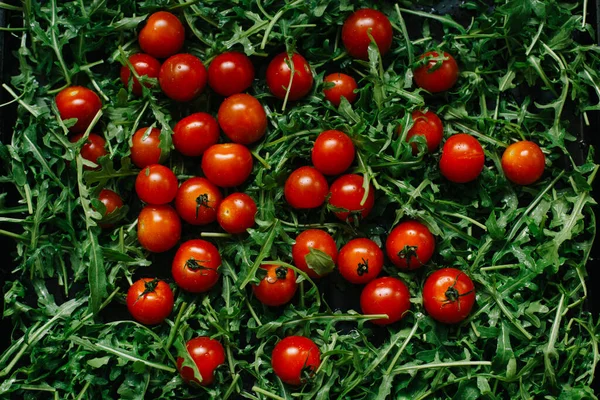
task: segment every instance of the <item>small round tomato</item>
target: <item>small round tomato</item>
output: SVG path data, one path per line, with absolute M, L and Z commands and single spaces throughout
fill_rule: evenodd
M 170 203 L 176 197 L 178 184 L 177 178 L 170 168 L 164 166 L 159 164 L 154 164 L 146 167 L 140 171 L 136 179 L 135 188 L 137 194 L 141 201 L 148 204 L 157 205 Z
M 183 380 L 188 383 L 193 381 L 203 386 L 207 386 L 212 384 L 214 380 L 214 370 L 225 362 L 225 351 L 221 343 L 208 337 L 197 337 L 190 340 L 186 343 L 186 349 L 194 362 L 202 378 L 201 383 L 194 375 L 194 371 L 191 367 L 183 366 L 184 361 L 182 357 L 178 357 L 177 362 L 177 367 Z
M 98 199 L 104 204 L 105 210 L 102 220 L 99 222 L 99 226 L 103 228 L 109 228 L 113 226 L 113 223 L 102 222 L 110 219 L 112 213 L 124 205 L 121 197 L 115 192 L 109 189 L 102 189 L 98 195 Z
M 142 278 L 134 283 L 129 289 L 127 294 L 126 301 L 128 309 L 135 320 L 143 324 L 150 325 L 155 325 L 161 323 L 169 316 L 172 311 L 174 303 L 173 293 L 169 285 L 162 280 L 149 278 Z
M 98 159 L 103 156 L 107 155 L 107 152 L 105 148 L 106 142 L 102 137 L 96 134 L 90 133 L 87 140 L 83 145 L 80 151 L 80 155 L 86 160 L 98 164 Z M 85 134 L 78 134 L 71 137 L 70 141 L 74 143 L 78 142 Z M 84 166 L 84 169 L 90 170 L 93 169 L 92 167 Z
M 377 244 L 371 240 L 366 238 L 358 238 L 350 241 L 340 249 L 338 256 L 337 263 L 340 274 L 348 281 L 355 284 L 365 284 L 376 278 L 382 270 L 384 261 L 383 252 Z
M 383 277 L 374 280 L 368 283 L 361 292 L 360 301 L 362 311 L 364 315 L 383 314 L 387 314 L 389 319 L 376 319 L 370 321 L 378 325 L 387 325 L 399 321 L 410 308 L 410 293 L 407 287 L 401 280 L 391 277 Z
M 221 128 L 227 137 L 233 142 L 246 145 L 253 143 L 259 140 L 264 136 L 267 126 L 267 118 L 263 107 L 259 101 L 251 95 L 242 93 L 240 94 L 235 94 L 225 99 L 219 107 L 218 116 L 218 121 Z
M 430 51 L 420 56 L 420 60 L 425 60 L 426 64 L 414 70 L 414 78 L 417 85 L 422 88 L 432 93 L 436 93 L 448 90 L 454 86 L 459 76 L 459 69 L 455 59 L 449 54 L 444 52 L 442 58 L 437 51 Z
M 330 101 L 334 106 L 338 107 L 341 102 L 341 97 L 345 97 L 349 103 L 353 103 L 358 95 L 354 91 L 358 88 L 357 84 L 354 78 L 348 75 L 341 73 L 333 73 L 324 78 L 324 84 L 333 84 L 334 86 L 323 90 L 326 99 Z
M 221 258 L 218 249 L 211 243 L 207 241 L 199 239 L 195 239 L 184 242 L 177 251 L 173 260 L 172 267 L 172 274 L 175 281 L 178 286 L 187 291 L 194 293 L 199 293 L 207 291 L 213 287 L 217 282 L 219 278 L 219 273 L 218 269 L 221 264 Z
M 190 54 L 182 53 L 170 57 L 162 64 L 159 74 L 159 83 L 162 90 L 169 98 L 181 102 L 186 102 L 193 99 L 202 92 L 206 85 L 207 79 L 207 74 L 206 69 L 201 61 L 196 57 Z
M 413 126 L 407 133 L 406 140 L 409 141 L 413 137 L 417 135 L 423 136 L 426 140 L 428 150 L 431 154 L 438 148 L 443 138 L 443 126 L 441 120 L 437 115 L 430 111 L 424 112 L 417 110 L 412 113 Z M 418 149 L 417 144 L 413 142 L 412 144 L 413 154 L 418 154 Z
M 275 374 L 284 382 L 291 385 L 299 385 L 306 382 L 306 375 L 311 376 L 315 373 L 320 364 L 320 351 L 317 345 L 311 339 L 301 336 L 288 336 L 277 343 L 273 350 L 271 363 Z
M 450 137 L 443 146 L 441 159 L 439 164 L 442 175 L 452 182 L 459 183 L 466 183 L 474 180 L 479 176 L 483 169 L 485 161 L 485 155 L 482 147 L 478 140 L 467 134 L 456 134 Z
M 174 15 L 165 11 L 160 11 L 152 14 L 148 19 L 145 25 L 140 32 L 138 37 L 139 45 L 144 52 L 156 58 L 166 58 L 178 52 L 183 47 L 185 36 L 185 31 L 184 27 L 178 18 Z
M 140 245 L 148 251 L 157 253 L 166 251 L 174 247 L 179 240 L 181 235 L 181 222 L 179 217 L 175 210 L 168 205 L 148 205 L 142 209 L 138 217 L 137 235 Z
M 337 246 L 333 238 L 325 231 L 314 229 L 310 229 L 302 232 L 296 238 L 295 243 L 292 247 L 292 254 L 294 265 L 299 269 L 307 274 L 310 278 L 317 278 L 322 277 L 307 264 L 310 262 L 311 249 L 317 250 L 321 252 L 323 256 L 329 256 L 334 266 L 338 257 Z M 307 255 L 310 258 L 307 260 Z
M 322 205 L 325 201 L 328 191 L 328 185 L 326 179 L 319 171 L 312 167 L 306 166 L 297 169 L 291 173 L 285 183 L 284 190 L 285 200 L 293 207 L 299 209 L 307 209 L 316 208 Z
M 356 11 L 347 18 L 343 25 L 342 32 L 342 40 L 347 51 L 352 57 L 361 59 L 368 60 L 368 47 L 371 42 L 369 35 L 370 34 L 377 45 L 379 51 L 382 56 L 388 52 L 391 46 L 393 34 L 392 27 L 390 22 L 386 15 L 376 10 L 365 8 Z
M 529 185 L 537 181 L 543 174 L 545 167 L 545 157 L 539 146 L 535 143 L 530 141 L 521 141 L 512 144 L 504 151 L 502 158 L 502 168 L 506 177 L 514 183 L 521 185 Z
M 233 51 L 223 53 L 214 58 L 208 69 L 208 79 L 210 87 L 218 94 L 225 97 L 230 96 L 234 94 L 243 92 L 251 86 L 255 76 L 255 72 L 254 67 L 251 61 L 245 54 Z
M 62 120 L 66 120 L 76 118 L 77 122 L 68 129 L 72 132 L 81 132 L 86 130 L 95 116 L 102 107 L 102 103 L 98 95 L 93 91 L 87 88 L 80 86 L 72 86 L 66 88 L 59 92 L 55 99 L 58 111 Z
M 217 220 L 220 226 L 227 232 L 233 234 L 243 233 L 254 225 L 255 221 L 255 216 L 257 212 L 257 206 L 254 200 L 248 195 L 244 193 L 233 193 L 225 198 L 220 204 L 217 211 Z
M 203 154 L 201 165 L 202 170 L 207 179 L 216 185 L 222 187 L 232 187 L 240 185 L 249 177 L 252 171 L 253 163 L 252 155 L 248 148 L 242 145 L 234 143 L 228 143 L 224 144 L 217 144 L 210 147 Z
M 463 321 L 469 314 L 475 302 L 475 289 L 472 280 L 463 272 L 457 269 L 451 268 L 445 268 L 436 271 L 429 276 L 425 282 L 423 289 L 423 305 L 428 314 L 434 319 L 442 323 L 453 324 Z
M 194 157 L 200 156 L 211 146 L 217 143 L 219 139 L 220 130 L 216 119 L 209 114 L 202 112 L 189 115 L 181 120 L 174 126 L 172 138 L 175 149 L 185 156 Z
M 139 77 L 146 76 L 150 78 L 158 78 L 160 67 L 161 66 L 159 61 L 147 54 L 139 53 L 140 54 L 135 54 L 129 57 L 129 61 Z M 120 73 L 120 77 L 123 84 L 128 87 L 131 72 L 129 66 L 126 64 L 121 67 Z M 142 87 L 137 78 L 133 77 L 133 82 L 132 91 L 135 95 L 140 96 L 142 95 Z M 151 87 L 151 84 L 147 83 L 146 82 L 145 87 Z
M 160 137 L 161 131 L 157 128 L 152 128 L 148 131 L 149 128 L 145 127 L 137 130 L 132 137 L 131 154 L 131 161 L 139 168 L 144 168 L 150 165 L 160 163 L 162 160 L 162 151 L 160 148 Z
M 321 133 L 315 141 L 311 155 L 313 164 L 317 170 L 326 175 L 338 175 L 346 171 L 351 165 L 354 160 L 355 154 L 355 147 L 349 136 L 342 132 L 337 130 L 329 130 Z
M 386 253 L 393 264 L 402 269 L 416 269 L 427 263 L 432 257 L 435 247 L 435 239 L 427 227 L 419 222 L 410 220 L 398 224 L 391 232 L 387 238 L 386 243 Z
M 269 89 L 274 96 L 280 99 L 284 99 L 289 89 L 288 100 L 294 101 L 299 99 L 308 94 L 312 87 L 313 83 L 313 76 L 310 66 L 304 57 L 297 53 L 294 53 L 290 62 L 289 55 L 285 52 L 274 57 L 267 67 L 266 78 Z M 292 82 L 290 87 L 290 81 L 292 74 L 292 69 L 289 67 L 293 64 L 294 73 Z
M 193 225 L 205 225 L 215 221 L 217 217 L 217 210 L 222 200 L 222 195 L 219 189 L 207 179 L 200 177 L 193 177 L 182 183 L 177 192 L 175 199 L 175 206 L 178 213 L 183 220 Z
M 363 188 L 364 180 L 362 176 L 354 174 L 348 174 L 340 177 L 332 183 L 330 190 L 329 205 L 335 208 L 344 209 L 348 211 L 335 211 L 334 213 L 339 220 L 352 222 L 355 218 L 349 214 L 355 213 L 360 215 L 363 219 L 367 217 L 374 205 L 374 188 L 369 183 L 369 191 L 365 202 L 361 204 L 363 198 L 366 190 Z
M 268 306 L 280 306 L 289 302 L 293 297 L 297 288 L 296 277 L 294 271 L 285 267 L 276 265 L 266 265 L 262 266 L 266 271 L 266 276 L 262 279 L 258 285 L 253 285 L 253 291 L 256 298 L 262 303 Z

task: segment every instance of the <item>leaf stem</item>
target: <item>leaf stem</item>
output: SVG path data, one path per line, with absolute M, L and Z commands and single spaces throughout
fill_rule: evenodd
M 257 386 L 253 386 L 252 389 L 255 393 L 258 393 L 263 395 L 269 398 L 276 400 L 286 400 L 286 399 L 280 396 L 274 394 Z

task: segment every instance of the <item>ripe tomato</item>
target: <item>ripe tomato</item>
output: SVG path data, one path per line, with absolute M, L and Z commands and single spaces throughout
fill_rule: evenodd
M 247 145 L 255 142 L 259 140 L 264 136 L 267 126 L 267 118 L 263 107 L 257 99 L 248 94 L 234 94 L 223 101 L 219 108 L 218 115 L 218 121 L 221 128 L 227 137 L 233 142 Z
M 189 115 L 181 120 L 174 126 L 172 138 L 175 149 L 185 156 L 194 157 L 200 156 L 211 146 L 218 142 L 220 132 L 218 124 L 214 117 L 209 114 L 202 112 Z
M 188 383 L 193 381 L 203 386 L 207 386 L 213 383 L 214 379 L 214 370 L 225 362 L 225 351 L 221 343 L 208 337 L 197 337 L 190 340 L 186 343 L 186 348 L 199 371 L 203 382 L 199 382 L 194 376 L 194 370 L 189 367 L 183 367 L 183 358 L 178 356 L 177 363 L 177 367 L 183 380 Z
M 86 130 L 95 116 L 102 107 L 102 103 L 98 95 L 93 91 L 87 88 L 80 86 L 71 86 L 59 92 L 55 99 L 58 111 L 62 120 L 77 118 L 77 122 L 68 129 L 72 132 L 81 132 Z
M 449 54 L 444 52 L 442 58 L 437 51 L 430 51 L 420 56 L 420 59 L 429 59 L 426 64 L 414 70 L 414 78 L 417 85 L 422 88 L 432 93 L 445 91 L 453 87 L 458 79 L 459 75 L 459 69 L 455 59 Z
M 348 75 L 341 73 L 333 73 L 324 78 L 324 83 L 334 84 L 334 86 L 323 90 L 325 98 L 331 102 L 334 106 L 338 107 L 341 102 L 341 97 L 345 97 L 349 103 L 353 103 L 358 95 L 354 91 L 358 87 L 354 78 Z
M 514 183 L 521 185 L 528 185 L 537 181 L 543 174 L 545 166 L 545 156 L 537 144 L 530 141 L 522 141 L 512 144 L 504 151 L 502 158 L 502 168 L 507 178 Z
M 140 54 L 135 54 L 129 57 L 129 61 L 139 77 L 146 76 L 150 78 L 158 78 L 160 67 L 161 66 L 159 61 L 147 54 L 139 53 Z M 120 74 L 121 81 L 125 87 L 128 87 L 131 72 L 129 66 L 126 64 L 121 67 Z M 142 88 L 140 83 L 137 78 L 133 77 L 133 82 L 132 91 L 135 95 L 140 96 L 142 95 Z M 145 87 L 151 87 L 150 83 L 146 83 Z
M 428 314 L 434 319 L 442 323 L 453 324 L 463 321 L 469 314 L 475 302 L 475 289 L 472 280 L 463 272 L 457 269 L 451 268 L 445 268 L 436 271 L 429 276 L 426 281 L 423 288 L 423 304 Z
M 393 264 L 402 269 L 416 269 L 427 263 L 432 257 L 435 247 L 435 239 L 427 227 L 419 222 L 410 220 L 398 224 L 390 233 L 386 241 L 386 252 Z
M 202 158 L 201 167 L 206 178 L 216 185 L 222 187 L 233 187 L 242 184 L 250 175 L 252 171 L 253 163 L 252 155 L 246 146 L 234 143 L 227 143 L 225 144 L 217 144 L 210 147 L 205 151 Z
M 217 282 L 219 278 L 219 273 L 218 269 L 221 264 L 221 258 L 218 250 L 212 243 L 199 239 L 195 239 L 184 242 L 177 251 L 173 260 L 172 267 L 172 274 L 175 281 L 178 286 L 187 291 L 194 293 L 199 293 L 207 291 L 213 287 Z
M 140 200 L 148 204 L 157 205 L 170 203 L 176 197 L 178 184 L 177 178 L 170 168 L 164 166 L 159 164 L 153 164 L 142 169 L 139 173 L 136 179 L 135 186 L 136 192 Z
M 159 74 L 159 83 L 162 90 L 169 98 L 181 102 L 186 102 L 193 99 L 202 92 L 206 85 L 207 79 L 207 74 L 206 69 L 200 60 L 191 54 L 183 53 L 169 57 L 162 65 Z
M 119 208 L 123 206 L 123 202 L 121 197 L 115 192 L 111 190 L 107 189 L 102 189 L 98 195 L 98 199 L 102 202 L 105 207 L 105 211 L 102 219 L 99 224 L 100 227 L 105 228 L 109 228 L 114 225 L 111 223 L 102 223 L 102 221 L 110 217 L 112 213 L 116 211 Z
M 456 183 L 465 183 L 475 180 L 480 174 L 483 169 L 485 161 L 485 157 L 483 149 L 478 140 L 467 134 L 462 133 L 451 136 L 444 145 L 442 151 L 442 156 L 440 160 L 440 170 L 443 176 L 449 180 Z
M 365 8 L 356 11 L 347 18 L 343 25 L 342 32 L 342 40 L 348 52 L 352 57 L 361 59 L 368 60 L 368 47 L 371 42 L 368 33 L 372 36 L 382 56 L 388 52 L 391 46 L 393 33 L 391 24 L 386 15 L 376 10 Z
M 248 195 L 244 193 L 233 193 L 225 198 L 220 204 L 217 211 L 217 220 L 220 226 L 227 232 L 233 234 L 242 233 L 253 226 L 255 222 L 255 216 L 257 212 L 257 207 L 255 201 Z
M 174 209 L 167 205 L 148 205 L 142 209 L 138 217 L 137 237 L 140 245 L 148 251 L 157 253 L 166 251 L 172 248 L 179 241 L 181 234 L 181 222 L 178 215 Z
M 376 243 L 369 239 L 363 238 L 358 238 L 350 241 L 340 249 L 338 256 L 337 263 L 340 274 L 348 281 L 355 284 L 365 284 L 376 278 L 382 270 L 384 261 L 383 252 Z
M 162 152 L 160 148 L 160 135 L 161 131 L 157 128 L 151 128 L 150 132 L 146 134 L 148 128 L 146 127 L 137 130 L 132 137 L 131 154 L 131 161 L 139 168 L 144 168 L 153 164 L 159 164 L 162 159 Z
M 166 58 L 176 53 L 182 48 L 185 37 L 185 31 L 184 27 L 178 18 L 174 15 L 168 12 L 160 11 L 152 14 L 148 19 L 145 25 L 140 32 L 138 38 L 141 49 L 146 53 L 156 58 Z
M 312 151 L 312 162 L 317 170 L 326 175 L 338 175 L 346 171 L 351 165 L 354 160 L 355 154 L 355 147 L 351 139 L 343 132 L 336 130 L 329 130 L 321 133 L 315 141 Z
M 80 151 L 80 154 L 83 158 L 96 164 L 98 164 L 98 159 L 103 156 L 107 155 L 107 152 L 105 148 L 106 141 L 100 136 L 96 134 L 90 133 L 87 140 L 83 145 Z M 71 137 L 70 141 L 74 143 L 78 142 L 85 134 L 78 134 Z M 89 170 L 93 169 L 92 167 L 84 166 L 84 169 Z
M 150 325 L 158 324 L 164 321 L 170 314 L 173 308 L 174 302 L 173 292 L 167 283 L 159 279 L 147 278 L 142 278 L 134 283 L 128 290 L 126 301 L 128 309 L 135 320 L 143 324 Z
M 261 267 L 267 270 L 267 275 L 262 279 L 258 285 L 253 285 L 253 291 L 256 298 L 262 303 L 268 306 L 280 306 L 289 302 L 293 297 L 297 288 L 296 277 L 294 271 L 285 267 L 276 265 L 265 265 Z
M 322 276 L 308 266 L 307 257 L 310 253 L 310 249 L 319 250 L 329 256 L 334 265 L 336 263 L 338 256 L 337 246 L 333 238 L 325 231 L 314 229 L 310 229 L 302 232 L 296 238 L 295 243 L 292 247 L 292 254 L 294 265 L 299 269 L 307 274 L 310 278 L 318 278 Z
M 413 125 L 407 133 L 406 140 L 409 141 L 413 136 L 418 135 L 424 136 L 426 140 L 429 153 L 433 153 L 439 146 L 443 138 L 443 126 L 441 120 L 437 115 L 430 111 L 424 112 L 417 110 L 412 113 Z M 416 143 L 412 143 L 413 154 L 418 154 L 418 148 Z
M 314 375 L 320 364 L 320 351 L 317 345 L 311 339 L 301 336 L 288 336 L 277 343 L 273 350 L 271 363 L 275 374 L 284 382 L 291 385 L 299 385 L 306 382 L 306 377 Z
M 304 57 L 297 53 L 293 53 L 291 62 L 286 51 L 274 57 L 267 67 L 266 78 L 267 84 L 272 94 L 279 99 L 284 99 L 289 88 L 289 92 L 288 99 L 292 101 L 297 100 L 308 94 L 312 87 L 313 83 L 313 76 L 310 66 Z M 291 64 L 293 64 L 294 74 L 292 82 L 290 87 L 290 80 L 292 75 Z
M 185 221 L 193 225 L 205 225 L 215 221 L 217 217 L 217 210 L 222 200 L 222 195 L 219 189 L 207 179 L 199 177 L 194 177 L 183 182 L 177 191 L 175 199 L 175 207 L 180 217 Z
M 255 72 L 254 67 L 251 61 L 245 54 L 231 51 L 223 53 L 214 58 L 208 69 L 208 79 L 210 87 L 218 94 L 225 97 L 230 96 L 234 94 L 243 92 L 251 86 L 255 76 Z
M 293 207 L 299 209 L 305 209 L 316 208 L 322 205 L 325 201 L 328 191 L 328 185 L 326 179 L 319 171 L 312 167 L 305 166 L 299 168 L 292 172 L 286 181 L 284 188 L 284 193 L 286 201 Z
M 363 187 L 364 180 L 362 176 L 354 174 L 348 174 L 340 177 L 331 184 L 330 191 L 329 204 L 334 207 L 344 209 L 349 211 L 338 211 L 334 213 L 339 220 L 352 222 L 355 217 L 349 216 L 351 212 L 359 212 L 362 219 L 366 218 L 370 212 L 374 204 L 374 188 L 369 183 L 369 191 L 365 203 L 361 204 L 365 191 Z
M 410 308 L 410 294 L 408 288 L 401 280 L 391 277 L 381 277 L 370 282 L 365 286 L 361 293 L 360 302 L 362 311 L 364 315 L 381 314 L 387 314 L 389 319 L 376 319 L 370 321 L 378 325 L 387 325 L 399 321 Z

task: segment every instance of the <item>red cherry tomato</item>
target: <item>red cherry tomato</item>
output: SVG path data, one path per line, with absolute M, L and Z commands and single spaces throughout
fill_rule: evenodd
M 162 90 L 169 98 L 181 102 L 186 102 L 193 99 L 202 92 L 206 85 L 207 79 L 207 74 L 206 69 L 200 60 L 191 54 L 183 53 L 169 57 L 162 65 L 159 74 L 159 83 Z
M 363 185 L 364 181 L 362 176 L 354 174 L 348 174 L 340 177 L 331 184 L 330 191 L 329 204 L 334 207 L 344 209 L 349 211 L 339 211 L 334 213 L 339 220 L 353 222 L 354 216 L 350 216 L 350 212 L 359 212 L 362 219 L 366 218 L 370 212 L 374 204 L 374 188 L 370 185 L 366 201 L 362 205 L 361 202 L 365 192 Z
M 157 253 L 166 251 L 174 247 L 179 240 L 181 235 L 181 222 L 179 217 L 174 209 L 167 205 L 148 205 L 142 209 L 138 217 L 138 221 L 137 234 L 140 245 L 148 251 Z
M 350 241 L 340 249 L 338 256 L 337 263 L 340 274 L 348 281 L 355 284 L 365 284 L 376 278 L 382 270 L 384 261 L 383 252 L 377 244 L 370 239 L 362 238 L 358 238 Z
M 326 175 L 338 175 L 346 171 L 351 165 L 354 160 L 355 154 L 355 147 L 351 139 L 343 132 L 336 130 L 329 130 L 321 133 L 315 141 L 312 151 L 312 162 L 317 170 Z
M 333 73 L 324 78 L 324 83 L 334 84 L 334 86 L 323 90 L 325 98 L 331 102 L 334 106 L 338 107 L 341 102 L 341 97 L 345 97 L 349 103 L 353 103 L 358 95 L 354 91 L 358 87 L 354 78 L 348 75 L 341 73 Z
M 218 250 L 212 243 L 199 239 L 195 239 L 184 242 L 177 251 L 173 260 L 172 267 L 172 274 L 175 281 L 178 286 L 187 291 L 194 293 L 199 293 L 207 291 L 213 287 L 217 282 L 219 278 L 219 273 L 218 269 L 221 264 L 221 258 Z
M 111 214 L 123 206 L 123 202 L 121 197 L 115 192 L 111 190 L 107 189 L 102 189 L 98 196 L 98 200 L 102 202 L 105 207 L 105 211 L 102 219 L 99 224 L 100 227 L 105 228 L 109 228 L 114 225 L 111 223 L 102 223 L 103 220 L 110 218 Z
M 207 179 L 199 177 L 193 177 L 182 183 L 177 192 L 175 200 L 175 207 L 180 217 L 185 221 L 193 225 L 205 225 L 215 221 L 217 217 L 217 210 L 222 200 L 222 195 L 219 189 Z
M 388 52 L 391 46 L 393 33 L 391 24 L 386 15 L 378 11 L 372 9 L 364 8 L 356 11 L 348 17 L 344 23 L 342 30 L 342 40 L 348 52 L 352 57 L 361 59 L 368 60 L 368 47 L 371 42 L 368 33 L 372 36 L 382 56 Z
M 221 128 L 227 137 L 233 142 L 247 145 L 255 142 L 259 140 L 264 136 L 267 126 L 267 118 L 263 107 L 257 99 L 248 94 L 234 94 L 223 101 L 218 112 L 218 121 Z
M 407 287 L 401 280 L 391 277 L 382 277 L 369 282 L 364 288 L 361 294 L 360 301 L 362 311 L 364 315 L 383 314 L 387 314 L 389 319 L 376 319 L 370 321 L 378 325 L 387 325 L 399 321 L 410 308 L 410 293 Z
M 153 164 L 142 169 L 136 178 L 135 187 L 136 192 L 140 200 L 148 204 L 157 205 L 170 203 L 176 197 L 178 184 L 177 178 L 170 168 L 164 166 L 159 164 Z
M 293 207 L 299 209 L 305 209 L 316 208 L 322 205 L 325 201 L 328 191 L 328 185 L 324 176 L 317 169 L 307 166 L 299 168 L 292 172 L 286 181 L 284 188 L 284 193 L 286 201 Z
M 329 256 L 334 264 L 336 263 L 338 256 L 337 246 L 333 238 L 325 231 L 314 229 L 310 229 L 302 232 L 296 238 L 295 243 L 292 247 L 292 254 L 294 265 L 299 269 L 307 274 L 310 278 L 317 278 L 322 277 L 317 272 L 310 268 L 307 263 L 306 256 L 309 255 L 311 248 L 322 251 Z
M 143 324 L 150 325 L 155 325 L 163 322 L 170 314 L 173 308 L 174 302 L 173 292 L 167 283 L 161 280 L 149 278 L 144 278 L 135 282 L 128 290 L 126 301 L 128 309 L 135 320 Z
M 211 146 L 218 142 L 220 131 L 216 119 L 209 114 L 202 112 L 189 115 L 181 120 L 174 126 L 172 139 L 175 149 L 185 156 L 194 157 L 200 156 Z
M 436 93 L 448 90 L 454 86 L 459 76 L 459 69 L 455 59 L 449 54 L 444 52 L 442 58 L 437 51 L 431 51 L 421 55 L 420 59 L 429 59 L 426 65 L 419 67 L 414 70 L 414 78 L 417 85 L 422 88 L 432 93 Z
M 160 62 L 154 58 L 147 54 L 139 53 L 140 54 L 135 54 L 129 57 L 129 61 L 139 77 L 146 76 L 150 78 L 157 78 L 160 70 Z M 120 77 L 123 84 L 128 87 L 131 72 L 129 66 L 126 64 L 121 67 L 120 73 Z M 135 95 L 140 96 L 142 95 L 142 87 L 137 78 L 133 77 L 133 82 L 132 91 Z M 151 87 L 150 83 L 146 83 L 145 87 Z
M 106 141 L 100 136 L 96 134 L 90 133 L 87 140 L 83 145 L 80 151 L 80 154 L 83 158 L 96 164 L 98 164 L 98 159 L 103 156 L 107 155 L 107 152 L 105 148 Z M 78 142 L 85 134 L 78 134 L 71 137 L 70 141 L 74 143 Z M 84 169 L 88 170 L 92 170 L 92 167 L 84 166 Z
M 274 96 L 280 99 L 284 99 L 288 90 L 292 73 L 290 66 L 293 64 L 294 74 L 289 92 L 288 99 L 292 101 L 297 100 L 307 95 L 311 89 L 313 84 L 313 76 L 310 66 L 304 57 L 297 53 L 293 53 L 291 62 L 286 51 L 274 57 L 267 68 L 266 77 L 268 88 Z
M 72 132 L 81 132 L 86 130 L 95 116 L 102 107 L 102 103 L 98 95 L 93 91 L 87 88 L 80 86 L 71 86 L 59 92 L 55 99 L 58 111 L 62 120 L 77 118 L 77 122 L 68 129 Z
M 132 137 L 131 156 L 132 162 L 139 168 L 144 168 L 153 164 L 159 164 L 162 160 L 162 151 L 160 148 L 160 137 L 161 131 L 157 128 L 151 128 L 149 133 L 147 135 L 148 128 L 146 127 L 137 130 Z
M 205 337 L 197 337 L 186 342 L 186 348 L 199 371 L 203 382 L 199 382 L 194 376 L 194 371 L 192 368 L 183 366 L 183 358 L 178 356 L 177 363 L 177 367 L 183 380 L 187 382 L 195 381 L 203 386 L 207 386 L 212 384 L 214 380 L 214 370 L 225 362 L 225 351 L 221 343 L 216 340 Z
M 475 302 L 475 289 L 472 280 L 463 272 L 457 269 L 451 268 L 445 268 L 436 271 L 429 276 L 426 281 L 423 288 L 423 304 L 428 314 L 434 319 L 442 323 L 453 324 L 463 321 L 469 314 Z
M 267 271 L 265 276 L 258 285 L 253 285 L 253 292 L 256 298 L 262 303 L 268 306 L 280 306 L 289 302 L 293 297 L 297 288 L 296 277 L 294 271 L 285 267 L 276 265 L 265 265 L 261 267 Z
M 216 185 L 222 187 L 232 187 L 240 185 L 249 177 L 252 171 L 253 163 L 252 155 L 246 146 L 234 143 L 227 143 L 225 144 L 217 144 L 208 148 L 203 155 L 201 164 L 202 170 L 207 179 Z
M 255 201 L 248 195 L 244 193 L 233 193 L 225 198 L 220 204 L 217 211 L 217 220 L 220 226 L 227 232 L 233 234 L 242 233 L 253 226 L 255 222 L 255 216 L 257 212 L 257 207 Z
M 440 170 L 443 176 L 449 180 L 456 183 L 465 183 L 475 180 L 480 174 L 483 169 L 485 161 L 485 155 L 482 147 L 478 140 L 471 136 L 463 133 L 464 134 L 456 134 L 450 137 L 446 142 L 442 150 L 442 156 L 440 160 Z
M 545 167 L 545 156 L 537 144 L 530 141 L 522 141 L 512 144 L 504 151 L 502 158 L 502 168 L 506 177 L 514 183 L 521 185 L 529 185 L 537 181 L 543 174 Z
M 311 339 L 301 336 L 288 336 L 277 343 L 273 350 L 271 363 L 275 374 L 284 382 L 291 385 L 299 385 L 305 382 L 305 374 L 307 373 L 311 375 L 315 373 L 320 364 L 320 351 L 317 345 Z
M 166 58 L 178 52 L 182 48 L 185 37 L 185 30 L 179 19 L 174 15 L 168 12 L 160 11 L 152 14 L 148 19 L 145 25 L 140 32 L 138 38 L 141 49 L 146 53 L 156 58 Z
M 208 78 L 210 87 L 218 94 L 225 97 L 230 96 L 234 94 L 243 92 L 251 86 L 255 76 L 255 72 L 254 67 L 251 61 L 245 54 L 231 51 L 223 53 L 214 58 L 208 69 Z
M 432 257 L 435 247 L 435 239 L 427 227 L 419 222 L 410 220 L 400 223 L 390 233 L 386 241 L 386 253 L 393 264 L 402 269 L 416 269 L 427 263 Z
M 430 111 L 424 112 L 417 110 L 412 113 L 413 125 L 407 133 L 406 140 L 409 141 L 413 136 L 418 135 L 423 136 L 426 140 L 427 146 L 429 153 L 433 153 L 439 146 L 443 138 L 443 125 L 440 119 L 437 115 Z M 418 149 L 417 144 L 412 142 L 413 154 L 418 154 Z

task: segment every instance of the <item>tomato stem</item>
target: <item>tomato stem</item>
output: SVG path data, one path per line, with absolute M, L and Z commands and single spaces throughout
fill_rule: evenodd
M 368 262 L 370 260 L 363 258 L 362 257 L 362 262 L 359 262 L 357 266 L 357 275 L 360 276 L 364 275 L 369 273 Z

